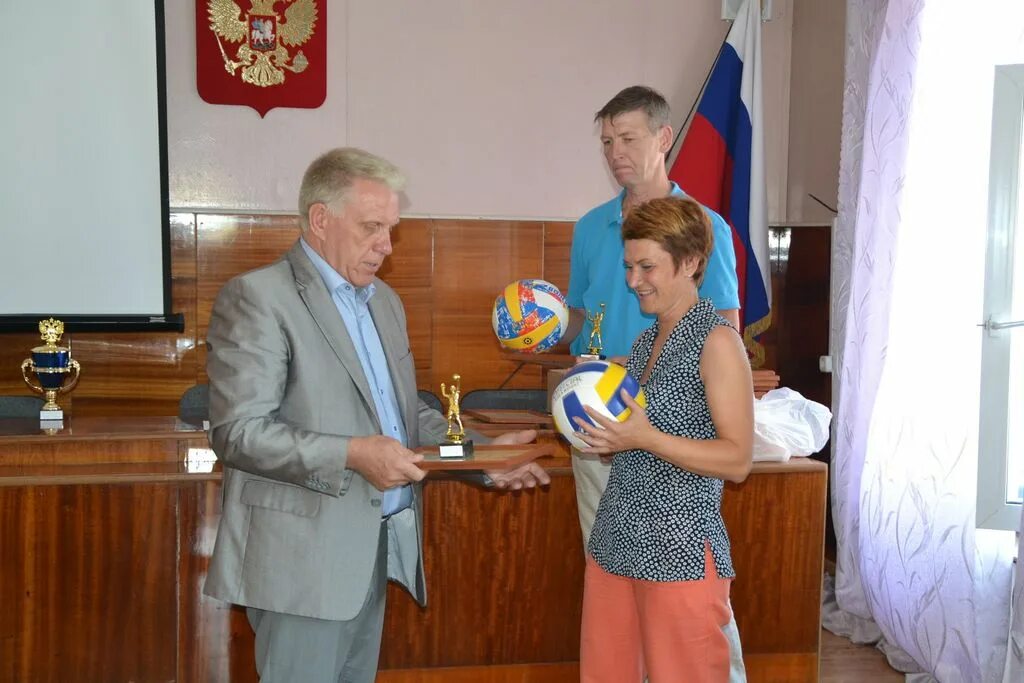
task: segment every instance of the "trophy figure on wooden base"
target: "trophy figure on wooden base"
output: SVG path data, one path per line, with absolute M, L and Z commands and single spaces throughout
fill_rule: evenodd
M 587 353 L 580 356 L 582 358 L 588 360 L 597 360 L 601 358 L 601 352 L 603 344 L 601 336 L 601 326 L 605 312 L 605 303 L 599 303 L 600 310 L 592 314 L 587 312 L 586 317 L 592 326 L 589 338 Z
M 454 374 L 452 384 L 448 388 L 442 381 L 441 388 L 441 395 L 448 400 L 448 407 L 446 416 L 448 423 L 448 428 L 445 436 L 445 440 L 440 443 L 439 450 L 441 458 L 463 458 L 473 455 L 473 441 L 465 438 L 465 431 L 461 420 L 459 404 L 461 391 L 461 379 L 459 374 Z
M 56 401 L 57 396 L 71 391 L 77 384 L 80 372 L 80 364 L 71 358 L 70 346 L 66 347 L 57 344 L 63 334 L 64 326 L 62 321 L 51 318 L 39 322 L 40 337 L 46 344 L 32 348 L 31 357 L 24 360 L 21 366 L 24 382 L 35 392 L 45 397 L 45 403 L 40 412 L 40 422 L 51 424 L 60 423 L 64 413 Z M 29 372 L 36 374 L 38 383 L 32 383 Z M 71 381 L 64 384 L 69 376 Z

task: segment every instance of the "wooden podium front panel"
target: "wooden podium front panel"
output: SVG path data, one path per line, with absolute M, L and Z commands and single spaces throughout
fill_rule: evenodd
M 177 492 L 163 485 L 128 485 L 0 487 L 0 681 L 167 681 L 176 679 L 176 576 L 177 534 L 174 503 Z
M 786 463 L 756 463 L 750 477 L 742 484 L 727 483 L 723 498 L 722 512 L 730 538 L 737 577 L 731 586 L 731 597 L 750 681 L 817 681 L 820 631 L 821 592 L 824 569 L 824 546 L 827 469 L 823 463 L 804 458 L 795 458 Z
M 424 489 L 424 563 L 427 580 L 428 608 L 423 611 L 401 588 L 390 584 L 380 665 L 382 669 L 462 666 L 507 663 L 572 661 L 578 659 L 584 559 L 572 477 L 553 475 L 549 489 L 512 492 L 490 491 L 456 481 L 430 482 Z
M 823 539 L 825 498 L 824 493 L 825 468 L 815 461 L 809 461 L 807 470 L 757 474 L 757 486 L 729 485 L 724 495 L 723 515 L 728 529 L 736 563 L 737 578 L 732 585 L 732 601 L 744 607 L 736 612 L 738 624 L 744 635 L 744 652 L 772 652 L 796 646 L 805 652 L 816 652 L 819 638 L 821 583 L 824 571 Z
M 115 423 L 81 420 L 63 437 L 0 435 L 0 681 L 254 681 L 253 636 L 243 610 L 201 595 L 221 512 L 220 472 L 183 467 L 184 454 L 205 441 L 205 434 L 172 419 L 145 418 Z M 415 670 L 496 665 L 552 667 L 577 659 L 584 560 L 568 458 L 547 460 L 553 483 L 548 490 L 497 493 L 451 479 L 432 480 L 424 487 L 424 557 L 428 586 L 428 608 L 420 609 L 402 589 L 390 585 L 380 666 L 406 682 Z M 826 469 L 820 462 L 757 465 L 746 483 L 728 486 L 723 505 L 738 576 L 731 594 L 751 681 L 816 680 Z
M 258 678 L 255 667 L 254 635 L 243 608 L 206 597 L 202 592 L 221 514 L 221 486 L 219 481 L 209 481 L 182 487 L 179 491 L 179 527 L 181 531 L 181 552 L 178 561 L 178 579 L 180 588 L 178 631 L 179 653 L 177 681 L 191 683 L 257 683 Z

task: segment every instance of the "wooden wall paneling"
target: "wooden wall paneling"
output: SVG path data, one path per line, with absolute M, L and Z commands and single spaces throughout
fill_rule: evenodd
M 431 386 L 432 353 L 433 277 L 433 222 L 425 219 L 403 219 L 392 233 L 392 252 L 377 275 L 393 287 L 401 298 L 406 312 L 410 344 L 414 357 L 418 387 L 438 391 Z
M 0 394 L 18 396 L 32 396 L 36 395 L 26 386 L 22 378 L 20 367 L 23 360 L 30 357 L 32 348 L 41 344 L 40 335 L 36 333 L 7 333 L 0 336 Z M 61 405 L 65 404 L 65 398 L 60 398 Z
M 778 337 L 779 345 L 777 370 L 785 385 L 798 391 L 808 398 L 828 406 L 831 402 L 831 376 L 819 371 L 818 358 L 829 353 L 829 332 L 831 229 L 827 227 L 800 227 L 791 229 L 788 258 L 780 285 L 782 319 L 778 323 Z
M 522 221 L 436 220 L 434 241 L 433 358 L 432 386 L 439 387 L 441 382 L 450 382 L 453 373 L 461 373 L 463 393 L 474 389 L 498 387 L 515 370 L 517 363 L 501 359 L 499 346 L 491 327 L 491 315 L 494 299 L 508 283 L 518 279 L 540 276 L 543 271 L 543 223 Z M 541 388 L 540 371 L 535 367 L 528 367 L 519 371 L 507 386 L 511 388 Z
M 196 309 L 198 322 L 197 331 L 198 342 L 197 375 L 199 383 L 208 381 L 205 373 L 206 357 L 206 336 L 212 306 L 222 286 L 234 276 L 275 261 L 291 247 L 300 234 L 298 216 L 256 215 L 224 215 L 200 214 L 197 218 L 197 264 Z
M 494 296 L 512 279 L 541 276 L 567 291 L 572 222 L 551 222 L 405 219 L 395 231 L 395 251 L 381 271 L 382 278 L 397 289 L 406 307 L 419 387 L 435 390 L 456 371 L 464 373 L 464 389 L 495 387 L 506 379 L 517 365 L 500 359 L 489 321 Z M 70 335 L 75 355 L 83 361 L 82 385 L 62 401 L 72 414 L 89 415 L 109 414 L 142 415 L 174 414 L 181 394 L 192 384 L 205 381 L 205 337 L 212 303 L 221 286 L 234 275 L 272 262 L 293 244 L 299 233 L 297 216 L 194 214 L 172 214 L 172 293 L 175 311 L 185 315 L 185 333 L 85 334 Z M 29 395 L 20 377 L 19 364 L 37 342 L 37 334 L 5 334 L 0 345 L 0 393 Z M 541 372 L 533 366 L 519 371 L 508 387 L 543 388 Z
M 568 294 L 570 266 L 571 245 L 574 223 L 550 221 L 544 223 L 544 257 L 542 273 L 542 278 L 550 282 L 559 288 L 564 295 Z
M 544 223 L 544 247 L 543 278 L 558 287 L 564 296 L 568 296 L 571 254 L 571 244 L 573 231 L 575 224 L 571 222 L 564 222 L 550 221 Z M 548 384 L 548 376 L 549 368 L 541 368 L 541 388 L 546 388 Z
M 414 290 L 399 293 L 406 311 L 410 347 L 414 355 L 414 365 L 416 374 L 417 388 L 430 390 L 439 395 L 439 386 L 431 386 L 433 363 L 432 293 L 430 288 Z
M 832 403 L 832 375 L 819 370 L 819 357 L 830 353 L 829 344 L 830 328 L 831 228 L 824 226 L 791 228 L 790 233 L 790 246 L 784 271 L 778 281 L 778 290 L 782 319 L 778 327 L 779 346 L 777 369 L 785 385 L 799 392 L 809 399 L 830 407 Z M 831 506 L 826 507 L 826 546 L 834 553 L 836 543 Z M 831 461 L 831 443 L 826 441 L 825 447 L 812 457 L 827 463 Z
M 175 679 L 176 617 L 176 543 L 174 491 L 168 487 L 141 485 L 0 487 L 0 606 L 0 682 L 28 681 L 166 681 Z
M 433 221 L 426 219 L 407 218 L 402 220 L 392 233 L 392 254 L 386 259 L 377 275 L 398 291 L 403 292 L 430 287 L 433 270 Z
M 172 282 L 172 312 L 181 313 L 184 318 L 184 331 L 174 335 L 174 342 L 178 347 L 179 364 L 190 371 L 194 371 L 194 356 L 197 318 L 195 310 L 195 300 L 197 281 L 197 261 L 196 215 L 189 213 L 171 213 L 170 218 L 171 233 L 170 252 Z
M 572 222 L 551 222 L 405 219 L 395 231 L 394 252 L 382 268 L 381 277 L 398 290 L 406 309 L 419 386 L 436 391 L 456 371 L 464 373 L 464 389 L 495 387 L 510 375 L 517 364 L 500 359 L 489 321 L 494 296 L 510 281 L 526 277 L 542 277 L 567 289 Z M 185 315 L 184 333 L 70 334 L 75 356 L 83 362 L 82 385 L 61 401 L 70 414 L 168 415 L 176 413 L 178 399 L 189 386 L 205 381 L 205 339 L 211 306 L 222 285 L 235 275 L 272 262 L 292 245 L 299 234 L 297 216 L 287 216 L 172 213 L 172 295 L 175 311 Z M 13 334 L 0 337 L 0 394 L 30 395 L 20 376 L 20 363 L 39 342 L 36 334 Z M 508 386 L 540 389 L 544 382 L 537 367 L 521 369 Z
M 572 477 L 554 475 L 549 489 L 517 492 L 494 492 L 453 481 L 433 481 L 424 488 L 424 564 L 427 580 L 428 608 L 422 611 L 408 595 L 393 585 L 389 588 L 381 669 L 572 661 L 578 659 L 584 556 L 575 505 L 575 490 Z M 482 538 L 488 539 L 486 549 L 479 545 Z
M 171 214 L 171 263 L 173 287 L 173 311 L 182 313 L 185 320 L 185 329 L 178 339 L 178 345 L 182 349 L 181 362 L 183 369 L 183 376 L 188 378 L 189 382 L 185 389 L 198 381 L 197 365 L 198 353 L 198 318 L 196 308 L 196 297 L 198 282 L 198 263 L 197 222 L 195 214 L 187 213 Z

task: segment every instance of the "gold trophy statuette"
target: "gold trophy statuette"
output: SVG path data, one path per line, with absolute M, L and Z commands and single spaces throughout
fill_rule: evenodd
M 441 458 L 463 458 L 473 455 L 473 441 L 465 438 L 465 431 L 461 420 L 459 404 L 461 392 L 461 379 L 459 374 L 454 374 L 452 384 L 448 388 L 442 381 L 441 388 L 441 395 L 448 400 L 447 418 L 448 426 L 444 441 L 439 445 Z
M 605 303 L 599 303 L 600 310 L 593 314 L 587 313 L 587 319 L 592 325 L 588 343 L 588 353 L 583 355 L 583 357 L 593 360 L 599 359 L 603 344 L 601 336 L 601 326 L 605 312 Z
M 45 403 L 40 412 L 40 420 L 46 422 L 61 421 L 64 413 L 56 401 L 58 395 L 70 392 L 77 384 L 80 373 L 80 364 L 71 358 L 70 347 L 57 346 L 64 329 L 62 321 L 50 318 L 39 322 L 39 332 L 45 345 L 34 347 L 31 352 L 32 357 L 24 360 L 21 366 L 24 382 L 35 392 L 45 396 Z M 38 384 L 32 383 L 29 372 L 35 373 Z M 71 376 L 70 383 L 64 384 L 69 374 Z

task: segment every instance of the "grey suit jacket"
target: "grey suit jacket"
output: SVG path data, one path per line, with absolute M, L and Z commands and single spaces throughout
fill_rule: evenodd
M 207 369 L 210 380 L 210 442 L 224 464 L 223 513 L 204 591 L 214 598 L 261 609 L 322 619 L 345 620 L 356 616 L 367 594 L 381 531 L 381 492 L 346 467 L 349 438 L 382 433 L 369 386 L 350 337 L 321 277 L 297 242 L 280 261 L 230 280 L 219 293 L 211 315 Z M 369 307 L 384 349 L 411 448 L 441 440 L 447 426 L 442 416 L 419 401 L 403 306 L 394 291 L 379 279 Z M 397 525 L 398 540 L 414 585 L 406 585 L 421 604 L 426 599 L 421 557 L 421 494 L 417 484 L 413 511 L 404 513 L 405 523 Z

